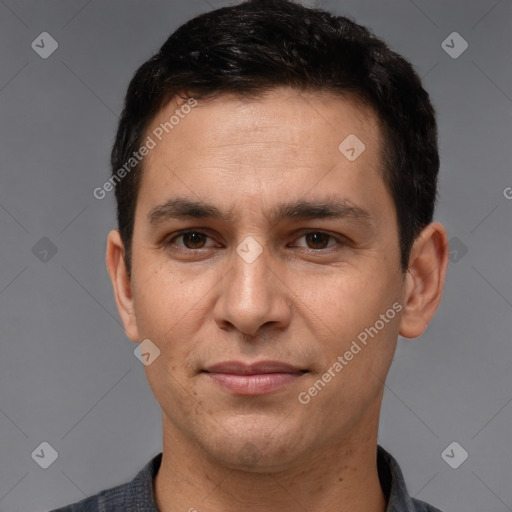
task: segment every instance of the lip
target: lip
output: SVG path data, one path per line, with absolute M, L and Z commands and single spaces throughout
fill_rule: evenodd
M 278 361 L 268 360 L 247 364 L 237 361 L 228 361 L 215 364 L 208 367 L 203 370 L 210 373 L 221 373 L 241 375 L 252 375 L 274 373 L 303 373 L 304 370 L 286 363 Z
M 291 384 L 301 377 L 307 371 L 283 362 L 275 361 L 262 361 L 250 364 L 246 364 L 236 361 L 227 361 L 207 367 L 203 372 L 217 384 L 229 390 L 236 395 L 256 396 L 266 394 L 281 389 L 286 386 Z

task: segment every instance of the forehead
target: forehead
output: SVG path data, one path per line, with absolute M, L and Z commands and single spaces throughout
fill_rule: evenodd
M 149 127 L 146 135 L 154 140 L 155 145 L 145 159 L 138 200 L 151 202 L 163 202 L 172 190 L 182 195 L 207 197 L 222 193 L 225 203 L 234 202 L 241 194 L 263 202 L 272 202 L 272 193 L 304 195 L 309 189 L 313 193 L 328 190 L 331 195 L 339 188 L 340 192 L 364 188 L 369 196 L 383 185 L 381 163 L 381 135 L 375 114 L 353 98 L 324 92 L 302 92 L 289 88 L 280 88 L 250 99 L 229 95 L 222 95 L 212 100 L 200 101 L 192 108 L 183 108 L 184 100 L 174 99 L 159 112 Z
M 148 130 L 148 134 L 160 130 L 163 139 L 164 144 L 158 144 L 161 150 L 169 146 L 178 134 L 189 142 L 191 134 L 196 140 L 193 146 L 196 153 L 203 143 L 208 146 L 227 137 L 235 142 L 265 141 L 278 143 L 283 142 L 290 144 L 308 142 L 307 146 L 322 146 L 326 150 L 330 142 L 341 140 L 348 130 L 352 129 L 371 144 L 378 143 L 380 136 L 376 115 L 373 110 L 352 94 L 332 93 L 328 91 L 300 91 L 287 87 L 280 87 L 250 98 L 229 94 L 222 94 L 212 99 L 198 100 L 196 108 L 188 109 L 184 100 L 175 97 L 157 113 Z M 172 150 L 185 150 L 192 145 L 186 145 Z M 328 132 L 332 137 L 325 139 Z M 173 126 L 168 126 L 171 119 Z

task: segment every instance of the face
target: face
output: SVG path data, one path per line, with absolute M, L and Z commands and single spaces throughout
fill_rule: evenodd
M 250 101 L 224 95 L 208 102 L 200 102 L 167 133 L 158 131 L 179 106 L 174 101 L 159 113 L 148 132 L 157 144 L 147 155 L 136 208 L 132 252 L 132 271 L 127 302 L 130 313 L 123 316 L 128 336 L 138 342 L 148 338 L 160 349 L 160 355 L 145 369 L 150 386 L 162 409 L 166 430 L 225 465 L 262 471 L 294 464 L 343 440 L 355 443 L 376 433 L 384 380 L 392 360 L 399 329 L 404 282 L 401 269 L 396 215 L 393 202 L 382 178 L 381 136 L 375 116 L 349 99 L 282 88 Z

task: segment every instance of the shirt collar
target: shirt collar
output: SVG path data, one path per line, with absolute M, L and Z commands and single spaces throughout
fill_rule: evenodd
M 417 509 L 413 500 L 408 493 L 402 472 L 396 460 L 386 451 L 381 446 L 377 446 L 377 464 L 379 480 L 382 488 L 387 500 L 388 504 L 385 512 L 415 512 Z

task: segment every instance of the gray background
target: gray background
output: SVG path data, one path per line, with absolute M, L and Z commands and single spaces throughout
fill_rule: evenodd
M 126 338 L 120 324 L 104 262 L 105 238 L 115 223 L 113 193 L 100 202 L 91 193 L 108 178 L 108 157 L 125 90 L 135 69 L 157 49 L 174 29 L 196 14 L 230 3 L 218 1 L 24 1 L 4 0 L 0 2 L 0 166 L 0 310 L 1 340 L 0 375 L 0 511 L 40 512 L 69 503 L 128 480 L 161 448 L 160 410 L 145 379 L 142 365 L 133 355 L 135 344 Z M 500 512 L 512 509 L 512 358 L 511 329 L 512 287 L 511 257 L 512 193 L 511 158 L 512 106 L 512 1 L 326 0 L 316 4 L 365 24 L 411 61 L 423 78 L 438 112 L 442 162 L 438 219 L 446 225 L 453 248 L 443 304 L 421 340 L 401 340 L 386 388 L 379 440 L 401 463 L 410 492 L 448 512 Z M 30 46 L 42 31 L 48 31 L 60 46 L 48 59 L 42 59 Z M 47 470 L 39 467 L 30 454 L 45 440 L 58 451 L 58 458 Z M 467 50 L 455 60 L 446 53 L 440 43 L 455 30 L 470 44 Z M 470 454 L 458 470 L 449 467 L 440 454 L 454 440 Z M 44 255 L 45 244 L 41 237 L 48 237 L 58 250 Z

